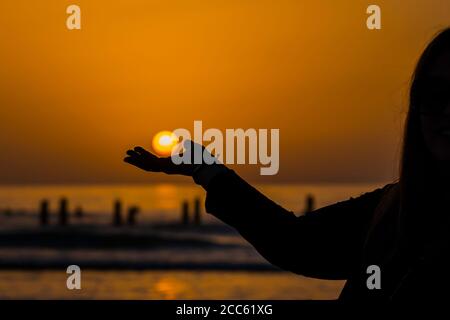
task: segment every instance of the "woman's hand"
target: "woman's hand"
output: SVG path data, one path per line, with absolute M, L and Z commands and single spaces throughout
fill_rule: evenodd
M 204 147 L 197 144 L 191 141 L 185 141 L 184 145 L 185 149 L 189 151 L 192 156 L 192 160 L 190 164 L 180 163 L 182 164 L 175 164 L 170 157 L 159 157 L 141 147 L 138 146 L 131 150 L 131 149 L 126 152 L 127 155 L 124 159 L 124 161 L 146 171 L 153 172 L 162 172 L 168 174 L 176 174 L 188 176 L 192 176 L 194 172 L 194 169 L 201 165 L 197 164 L 193 164 L 193 150 L 197 147 L 202 147 L 198 149 L 204 152 Z

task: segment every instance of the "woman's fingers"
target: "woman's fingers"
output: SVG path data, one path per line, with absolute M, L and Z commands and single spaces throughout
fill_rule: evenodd
M 159 172 L 163 172 L 167 174 L 178 174 L 190 176 L 193 172 L 194 166 L 194 153 L 199 152 L 201 157 L 203 154 L 204 146 L 197 144 L 190 140 L 184 141 L 185 151 L 189 153 L 191 158 L 190 163 L 186 163 L 176 164 L 173 162 L 171 157 L 158 157 L 150 152 L 139 146 L 134 147 L 126 152 L 127 155 L 124 159 L 124 161 L 137 167 L 147 171 Z
M 152 156 L 155 157 L 155 156 L 143 148 L 138 146 L 136 147 L 133 148 L 135 149 L 131 149 L 126 152 L 126 154 L 132 157 L 148 156 Z
M 133 150 L 127 150 L 126 154 L 131 157 L 136 157 L 140 156 L 138 153 Z
M 123 161 L 128 163 L 132 163 L 133 162 L 133 158 L 128 156 L 124 158 Z
M 136 147 L 132 150 L 129 150 L 125 153 L 130 157 L 135 158 L 139 158 L 145 160 L 153 159 L 157 159 L 158 157 L 149 152 L 144 149 L 140 147 Z
M 176 173 L 176 169 L 171 166 L 175 166 L 170 160 L 170 158 L 160 158 L 141 147 L 135 147 L 127 151 L 126 154 L 127 155 L 124 159 L 124 162 L 131 164 L 137 167 L 147 171 L 160 172 L 172 173 Z
M 138 146 L 134 148 L 134 151 L 139 154 L 144 155 L 148 155 L 152 154 L 143 148 L 139 146 Z
M 124 158 L 124 161 L 133 165 L 141 167 L 143 166 L 143 161 L 141 157 L 139 156 L 128 156 Z

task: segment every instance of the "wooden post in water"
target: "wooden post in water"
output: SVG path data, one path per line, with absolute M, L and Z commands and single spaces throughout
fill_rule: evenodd
M 127 220 L 127 224 L 131 226 L 136 224 L 136 217 L 139 212 L 139 207 L 135 206 L 133 206 L 129 208 L 128 213 Z
M 118 199 L 117 199 L 114 204 L 113 221 L 113 225 L 116 226 L 121 226 L 123 222 L 122 219 L 122 204 L 120 200 Z
M 198 197 L 197 196 L 194 200 L 194 224 L 196 225 L 200 225 L 201 223 L 200 198 Z
M 83 210 L 81 206 L 78 206 L 75 210 L 74 214 L 76 218 L 80 219 L 83 218 L 84 214 Z
M 48 200 L 45 199 L 41 201 L 40 206 L 39 217 L 40 225 L 43 226 L 48 225 L 49 219 L 49 204 Z
M 313 195 L 312 194 L 308 194 L 306 197 L 305 202 L 305 206 L 304 213 L 307 213 L 313 211 L 315 208 L 315 199 Z
M 189 206 L 188 201 L 184 200 L 182 203 L 181 218 L 181 224 L 187 226 L 189 223 Z
M 64 226 L 68 224 L 68 201 L 66 198 L 62 198 L 60 199 L 59 208 L 59 225 Z

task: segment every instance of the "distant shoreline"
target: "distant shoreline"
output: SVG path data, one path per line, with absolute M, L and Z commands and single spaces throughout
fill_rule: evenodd
M 109 263 L 108 261 L 100 262 L 84 262 L 81 264 L 75 261 L 64 261 L 47 263 L 24 261 L 22 262 L 0 262 L 0 271 L 35 270 L 45 271 L 46 270 L 61 270 L 63 273 L 69 265 L 75 264 L 79 265 L 82 270 L 97 270 L 112 271 L 116 270 L 143 271 L 157 270 L 162 271 L 224 271 L 236 272 L 240 271 L 263 272 L 287 272 L 269 264 L 237 264 L 215 263 L 140 263 Z

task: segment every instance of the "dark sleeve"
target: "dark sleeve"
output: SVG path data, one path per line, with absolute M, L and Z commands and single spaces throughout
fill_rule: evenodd
M 322 208 L 298 217 L 273 202 L 247 183 L 233 171 L 229 170 L 215 177 L 207 188 L 206 211 L 212 214 L 233 227 L 248 241 L 255 247 L 260 254 L 273 264 L 283 269 L 311 277 L 326 279 L 347 279 L 360 259 L 365 236 L 374 211 L 380 199 L 384 189 L 378 189 L 360 196 Z

